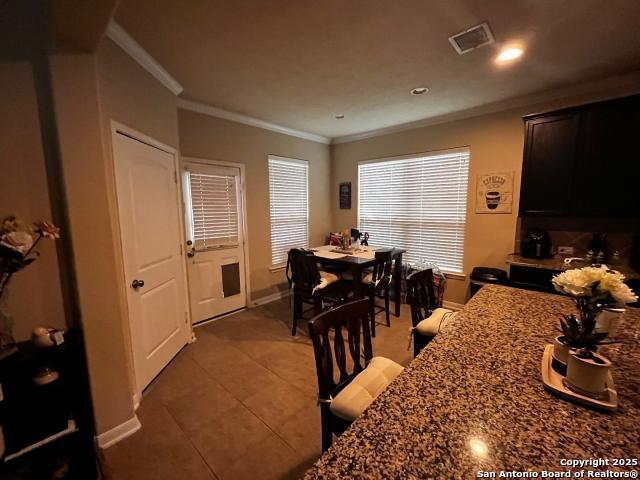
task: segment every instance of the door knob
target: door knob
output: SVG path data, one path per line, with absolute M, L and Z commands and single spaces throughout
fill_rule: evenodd
M 137 289 L 144 286 L 144 281 L 135 279 L 132 283 L 131 286 L 132 288 Z
M 189 257 L 190 258 L 195 256 L 195 247 L 193 247 L 193 242 L 192 240 L 188 240 L 186 243 L 188 247 L 190 247 L 187 252 L 187 257 Z

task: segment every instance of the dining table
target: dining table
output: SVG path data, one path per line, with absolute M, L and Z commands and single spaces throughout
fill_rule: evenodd
M 558 315 L 577 312 L 575 304 L 567 297 L 488 284 L 483 287 L 402 372 L 368 407 L 305 474 L 305 479 L 432 479 L 511 478 L 637 478 L 640 451 L 640 309 L 628 309 L 621 323 L 616 342 L 598 349 L 613 362 L 612 376 L 618 395 L 618 408 L 612 412 L 601 411 L 557 397 L 545 389 L 541 375 L 543 352 L 558 334 Z M 626 476 L 616 476 L 616 472 L 626 472 Z
M 337 267 L 342 270 L 350 272 L 352 278 L 354 299 L 364 298 L 364 291 L 362 281 L 363 271 L 374 266 L 378 261 L 375 257 L 375 252 L 380 250 L 391 251 L 391 257 L 394 263 L 392 278 L 394 294 L 394 313 L 396 317 L 400 316 L 401 294 L 402 261 L 402 257 L 406 250 L 399 248 L 368 246 L 361 245 L 353 248 L 348 252 L 343 251 L 338 247 L 334 245 L 325 245 L 311 248 L 317 258 L 317 262 L 324 266 Z

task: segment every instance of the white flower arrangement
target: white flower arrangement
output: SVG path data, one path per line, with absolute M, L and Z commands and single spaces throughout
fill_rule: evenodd
M 622 273 L 614 270 L 610 270 L 605 264 L 598 267 L 586 267 L 579 269 L 574 269 L 565 271 L 553 277 L 552 282 L 557 291 L 576 297 L 589 297 L 603 304 L 616 303 L 626 304 L 638 301 L 638 296 L 624 283 L 625 277 Z
M 594 351 L 608 334 L 595 332 L 596 320 L 598 313 L 608 306 L 637 302 L 638 297 L 624 282 L 625 276 L 618 271 L 610 270 L 605 264 L 598 267 L 587 267 L 565 271 L 553 277 L 552 282 L 556 291 L 572 296 L 579 311 L 578 318 L 573 314 L 561 315 L 560 320 L 561 329 L 564 335 L 562 341 L 569 346 Z

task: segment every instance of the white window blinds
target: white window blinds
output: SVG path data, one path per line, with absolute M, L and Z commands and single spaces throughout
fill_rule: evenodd
M 235 245 L 239 244 L 238 198 L 237 184 L 237 176 L 231 175 L 220 175 L 195 172 L 188 172 L 188 184 L 190 191 L 192 236 L 196 250 L 202 250 L 220 246 Z
M 403 248 L 407 250 L 405 257 L 408 263 L 434 262 L 445 271 L 462 273 L 469 160 L 469 149 L 463 149 L 394 160 L 368 162 L 359 164 L 359 230 L 370 234 L 371 245 Z
M 269 156 L 269 172 L 270 212 L 272 266 L 277 267 L 286 264 L 288 250 L 292 248 L 308 248 L 308 164 L 304 161 Z

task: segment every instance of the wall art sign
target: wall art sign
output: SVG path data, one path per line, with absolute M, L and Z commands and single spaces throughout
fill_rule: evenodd
M 507 214 L 512 213 L 513 191 L 513 180 L 514 172 L 496 172 L 498 173 L 482 174 L 478 175 L 477 179 L 476 200 L 476 213 L 502 213 Z
M 340 209 L 351 209 L 351 182 L 341 182 L 339 188 L 339 193 Z

